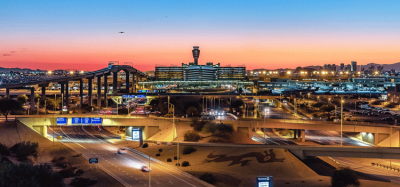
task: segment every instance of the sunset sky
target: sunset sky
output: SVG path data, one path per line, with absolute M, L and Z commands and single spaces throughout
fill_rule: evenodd
M 367 0 L 353 1 L 275 1 L 271 0 L 255 1 L 238 1 L 234 0 L 220 1 L 177 1 L 173 0 L 153 1 L 30 1 L 13 1 L 3 1 L 0 5 L 0 67 L 15 67 L 52 70 L 59 69 L 95 70 L 104 68 L 109 61 L 130 62 L 138 69 L 144 71 L 153 70 L 156 64 L 166 65 L 193 62 L 191 51 L 193 46 L 200 46 L 201 54 L 198 62 L 203 65 L 208 61 L 216 63 L 220 62 L 222 66 L 231 65 L 245 65 L 247 69 L 264 68 L 270 69 L 279 68 L 294 68 L 298 66 L 349 63 L 356 60 L 360 64 L 374 63 L 389 64 L 400 62 L 400 1 L 372 1 Z M 126 32 L 120 35 L 120 31 Z

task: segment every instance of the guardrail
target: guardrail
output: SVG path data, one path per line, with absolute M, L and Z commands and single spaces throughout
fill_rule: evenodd
M 398 170 L 396 171 L 400 172 L 400 168 L 396 168 L 391 166 L 386 165 L 377 163 L 371 163 L 373 167 L 374 166 L 381 167 L 392 170 L 393 169 L 394 171 Z

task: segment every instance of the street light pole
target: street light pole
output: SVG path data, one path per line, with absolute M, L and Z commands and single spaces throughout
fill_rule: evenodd
M 149 187 L 151 187 L 151 170 L 150 167 L 151 157 L 149 154 Z
M 343 144 L 342 140 L 343 136 L 342 137 L 343 133 L 343 105 L 344 101 L 342 97 L 341 104 L 341 146 L 343 146 L 342 142 Z

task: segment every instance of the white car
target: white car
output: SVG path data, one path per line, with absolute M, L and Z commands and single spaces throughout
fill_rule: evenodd
M 127 153 L 126 149 L 120 148 L 118 150 L 118 154 L 126 154 Z
M 142 167 L 141 171 L 145 172 L 149 172 L 151 170 L 146 166 L 142 166 Z

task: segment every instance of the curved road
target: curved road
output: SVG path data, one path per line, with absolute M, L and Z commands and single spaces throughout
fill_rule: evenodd
M 142 166 L 148 166 L 149 162 L 149 158 L 143 154 L 137 154 L 130 151 L 126 154 L 117 154 L 118 147 L 115 146 L 106 140 L 116 138 L 116 136 L 108 132 L 102 126 L 57 126 L 54 130 L 55 135 L 64 137 L 61 141 L 67 146 L 76 151 L 83 154 L 84 158 L 98 158 L 99 162 L 98 166 L 111 176 L 126 186 L 149 186 L 149 173 L 140 171 Z M 201 187 L 206 186 L 201 182 L 200 182 L 192 176 L 180 170 L 166 164 L 160 162 L 153 158 L 152 157 L 151 166 L 151 186 L 168 186 L 173 187 L 177 186 L 188 187 Z M 53 135 L 53 129 L 49 126 L 48 131 L 48 135 Z

